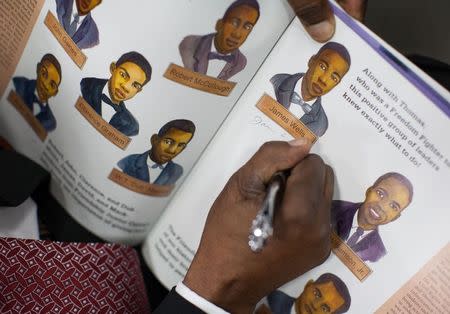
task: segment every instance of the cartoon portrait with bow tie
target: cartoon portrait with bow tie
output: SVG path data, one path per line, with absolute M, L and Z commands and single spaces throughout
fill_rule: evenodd
M 389 172 L 379 177 L 372 186 L 367 189 L 364 201 L 359 203 L 339 200 L 333 200 L 331 210 L 331 220 L 333 228 L 337 234 L 363 261 L 376 262 L 381 258 L 386 255 L 387 251 L 382 240 L 379 230 L 379 226 L 391 223 L 400 217 L 406 207 L 408 207 L 413 198 L 413 187 L 410 181 L 404 175 L 394 172 Z
M 99 44 L 99 31 L 91 13 L 92 10 L 102 3 L 102 0 L 56 0 L 56 6 L 58 21 L 77 46 L 81 49 L 91 48 Z
M 184 150 L 192 139 L 196 128 L 193 122 L 189 120 L 180 119 L 174 120 L 167 123 L 161 128 L 157 134 L 153 134 L 151 138 L 151 149 L 141 154 L 132 154 L 120 160 L 117 165 L 124 173 L 137 179 L 151 184 L 160 185 L 174 185 L 183 174 L 183 170 L 182 166 L 172 161 L 178 155 Z
M 124 54 L 115 62 L 110 63 L 110 73 L 111 75 L 109 79 L 90 78 L 83 78 L 80 83 L 82 97 L 102 118 L 119 131 L 127 136 L 136 136 L 139 132 L 139 123 L 125 105 L 125 101 L 130 100 L 138 94 L 151 79 L 152 68 L 147 59 L 137 52 L 133 51 Z
M 344 46 L 335 42 L 328 42 L 320 48 L 318 52 L 309 59 L 308 66 L 308 70 L 304 73 L 287 74 L 283 73 L 274 75 L 270 80 L 274 88 L 277 101 L 293 114 L 316 135 L 320 137 L 324 135 L 328 127 L 328 119 L 322 105 L 321 97 L 330 92 L 333 88 L 339 84 L 350 68 L 351 62 L 350 54 Z
M 227 80 L 244 69 L 247 63 L 246 57 L 239 49 L 246 40 L 259 18 L 260 12 L 259 5 L 256 0 L 237 0 L 230 5 L 221 19 L 216 22 L 216 32 L 202 36 L 200 35 L 191 35 L 184 38 L 179 46 L 179 50 L 184 67 L 193 71 L 223 80 Z
M 45 54 L 37 65 L 36 73 L 37 72 L 36 79 L 30 79 L 23 77 L 14 77 L 13 82 L 16 92 L 20 97 L 28 108 L 33 114 L 47 132 L 55 130 L 57 125 L 56 119 L 49 105 L 49 99 L 57 95 L 58 93 L 62 78 L 61 65 L 55 56 L 51 54 Z

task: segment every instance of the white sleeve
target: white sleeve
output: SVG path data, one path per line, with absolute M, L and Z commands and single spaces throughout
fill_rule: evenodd
M 229 312 L 224 311 L 224 310 L 205 299 L 193 291 L 181 282 L 177 284 L 175 289 L 178 294 L 189 302 L 194 305 L 198 308 L 206 313 L 213 314 L 229 314 Z

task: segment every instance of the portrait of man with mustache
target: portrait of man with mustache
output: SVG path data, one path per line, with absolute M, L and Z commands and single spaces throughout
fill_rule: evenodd
M 202 36 L 200 35 L 191 35 L 184 38 L 179 46 L 179 50 L 184 67 L 192 71 L 207 75 L 216 77 L 222 80 L 227 80 L 244 69 L 247 63 L 246 57 L 239 49 L 243 44 L 252 31 L 260 16 L 259 5 L 256 0 L 237 0 L 230 5 L 226 11 L 223 17 L 216 22 L 216 32 Z

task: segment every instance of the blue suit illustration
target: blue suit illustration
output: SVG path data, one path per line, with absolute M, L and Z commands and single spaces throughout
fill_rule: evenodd
M 38 104 L 40 108 L 40 112 L 35 116 L 47 132 L 54 131 L 52 130 L 56 129 L 57 123 L 49 104 L 42 104 L 37 97 L 35 93 L 36 87 L 36 80 L 31 80 L 24 77 L 14 77 L 13 82 L 15 89 L 16 93 L 21 97 L 24 102 L 34 115 L 34 110 L 33 105 L 34 103 Z
M 302 73 L 297 73 L 292 75 L 283 73 L 274 75 L 270 80 L 273 85 L 277 101 L 287 109 L 288 111 L 295 96 L 300 97 L 294 90 L 298 81 L 306 74 Z M 310 129 L 316 136 L 323 136 L 328 127 L 328 119 L 321 103 L 321 97 L 317 97 L 309 112 L 306 112 L 299 120 Z
M 141 154 L 133 154 L 126 157 L 121 160 L 117 163 L 118 167 L 126 174 L 143 181 L 150 182 L 149 168 L 148 167 L 147 161 L 150 151 L 146 151 L 145 153 Z M 175 184 L 178 179 L 182 176 L 183 172 L 183 167 L 171 161 L 169 161 L 164 168 L 158 177 L 153 183 L 157 185 L 171 185 Z
M 270 308 L 273 314 L 289 314 L 291 313 L 291 309 L 294 304 L 296 299 L 279 290 L 276 290 L 272 292 L 267 296 L 267 300 Z
M 113 103 L 106 95 L 102 94 L 102 92 L 108 81 L 107 79 L 89 78 L 83 78 L 80 83 L 82 96 L 89 105 L 101 116 L 102 114 L 102 100 L 116 111 L 109 122 L 109 124 L 125 135 L 130 136 L 136 136 L 139 132 L 139 124 L 138 122 L 126 107 L 124 102 L 120 102 L 118 105 Z
M 74 0 L 56 0 L 57 12 L 58 19 L 60 23 L 64 29 L 80 49 L 84 49 L 91 48 L 99 44 L 99 32 L 96 24 L 90 12 L 86 15 L 82 23 L 78 26 L 75 20 L 73 8 Z

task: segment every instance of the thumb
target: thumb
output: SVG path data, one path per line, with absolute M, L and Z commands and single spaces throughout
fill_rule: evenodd
M 367 0 L 338 0 L 338 3 L 343 7 L 346 12 L 356 19 L 362 22 L 364 19 L 367 6 Z
M 289 142 L 274 141 L 265 143 L 245 165 L 236 173 L 238 186 L 241 193 L 248 197 L 255 196 L 260 196 L 265 194 L 265 186 L 276 172 L 286 170 L 292 168 L 296 165 L 308 155 L 312 144 L 305 138 L 300 138 Z
M 334 35 L 335 27 L 335 19 L 331 8 L 327 0 L 287 0 L 311 37 L 318 42 L 326 42 Z

